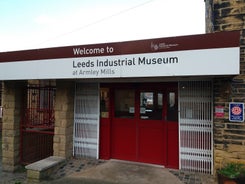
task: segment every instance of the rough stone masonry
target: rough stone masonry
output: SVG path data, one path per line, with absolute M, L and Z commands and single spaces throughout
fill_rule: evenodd
M 219 105 L 224 107 L 225 114 L 224 118 L 214 118 L 214 166 L 216 170 L 221 166 L 227 162 L 232 161 L 240 162 L 245 163 L 245 122 L 229 122 L 229 102 L 238 102 L 245 103 L 245 32 L 244 28 L 245 12 L 245 0 L 206 0 L 206 32 L 212 32 L 227 31 L 240 30 L 241 37 L 240 38 L 240 75 L 233 77 L 222 77 L 214 79 L 214 107 Z

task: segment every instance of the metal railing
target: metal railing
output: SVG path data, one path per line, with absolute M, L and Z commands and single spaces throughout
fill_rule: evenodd
M 179 106 L 180 110 L 179 117 L 179 129 L 180 161 L 180 165 L 181 169 L 191 171 L 212 174 L 213 170 L 213 140 L 212 123 L 213 119 L 212 114 L 212 81 L 189 81 L 187 82 L 179 82 Z
M 93 84 L 78 83 L 76 84 L 75 107 L 74 117 L 73 150 L 73 155 L 76 157 L 85 157 L 98 158 L 99 136 L 99 88 L 97 83 Z
M 55 87 L 47 86 L 43 87 L 36 85 L 29 85 L 26 91 L 26 95 L 23 100 L 25 106 L 23 109 L 23 114 L 20 125 L 21 125 L 20 129 L 21 137 L 21 146 L 20 150 L 21 162 L 24 164 L 31 163 L 49 156 L 53 155 L 53 146 L 54 126 L 55 120 L 54 113 Z

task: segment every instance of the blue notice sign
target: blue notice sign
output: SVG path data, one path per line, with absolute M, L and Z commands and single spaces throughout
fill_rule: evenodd
M 244 120 L 244 103 L 231 102 L 230 104 L 229 102 L 229 121 L 236 122 L 243 122 Z

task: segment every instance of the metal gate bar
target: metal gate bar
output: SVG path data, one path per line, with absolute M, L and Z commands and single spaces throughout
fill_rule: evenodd
M 24 164 L 32 163 L 52 155 L 53 153 L 53 134 L 47 133 L 48 134 L 43 133 L 26 131 L 22 131 L 22 152 L 21 163 Z
M 73 149 L 73 155 L 76 157 L 85 157 L 98 158 L 99 136 L 99 87 L 97 83 L 93 84 L 93 83 L 88 84 L 86 83 L 76 83 L 75 106 L 74 118 Z
M 179 124 L 180 158 L 180 163 L 181 169 L 185 170 L 211 174 L 213 171 L 213 162 L 212 125 L 212 81 L 188 81 L 186 82 L 179 82 L 179 106 L 180 110 L 179 119 Z
M 22 126 L 29 127 L 33 127 L 38 128 L 36 127 L 43 128 L 53 128 L 54 126 L 54 107 L 55 88 L 53 87 L 45 87 L 33 86 L 29 86 L 27 92 L 27 107 L 25 112 L 26 114 L 24 118 L 26 119 L 22 125 Z
M 54 109 L 55 91 L 56 91 L 55 87 L 49 86 L 44 86 L 44 87 L 37 85 L 28 85 L 25 98 L 24 97 L 25 106 L 23 112 L 23 116 L 22 116 L 20 125 L 21 125 L 20 131 L 21 135 L 21 142 L 20 155 L 22 164 L 26 164 L 31 163 L 49 156 L 53 155 L 53 146 L 54 124 L 55 119 L 54 116 Z

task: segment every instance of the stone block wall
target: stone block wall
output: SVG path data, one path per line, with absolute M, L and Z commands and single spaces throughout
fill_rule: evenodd
M 26 82 L 16 81 L 5 81 L 4 83 L 3 98 L 3 115 L 4 113 L 2 128 L 3 128 L 2 133 L 2 168 L 4 171 L 8 171 L 12 172 L 18 169 L 20 158 L 19 152 L 20 144 L 20 128 L 21 108 L 21 104 L 23 100 L 23 91 L 24 93 L 23 87 L 27 86 L 26 85 Z
M 212 9 L 213 5 L 213 0 L 205 0 L 205 16 L 206 28 L 205 26 L 206 33 L 210 33 L 213 32 L 213 8 Z
M 2 83 L 0 80 L 0 106 L 2 106 Z M 0 114 L 0 134 L 2 130 L 2 120 L 1 115 L 3 114 Z M 1 112 L 0 111 L 0 113 L 1 113 Z
M 245 103 L 245 28 L 245 0 L 206 0 L 206 12 L 212 12 L 206 15 L 206 30 L 212 32 L 226 31 L 239 30 L 241 34 L 240 45 L 240 75 L 236 76 L 227 77 L 219 78 L 214 79 L 214 107 L 220 105 L 224 107 L 225 113 L 224 118 L 214 118 L 214 168 L 216 169 L 220 167 L 224 164 L 231 161 L 240 162 L 245 163 L 245 122 L 229 122 L 229 102 L 241 102 Z
M 73 133 L 74 111 L 74 99 L 75 83 L 70 81 L 61 80 L 57 80 L 56 83 L 56 89 L 55 110 L 55 123 L 54 142 L 53 146 L 54 152 L 53 156 L 58 156 L 66 158 L 68 158 L 72 156 L 73 146 L 72 141 L 73 143 Z

